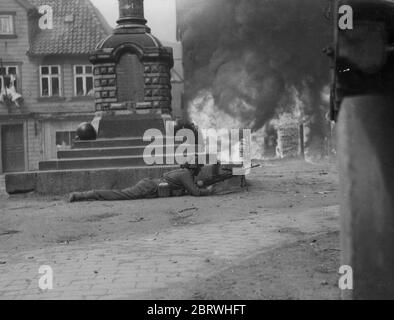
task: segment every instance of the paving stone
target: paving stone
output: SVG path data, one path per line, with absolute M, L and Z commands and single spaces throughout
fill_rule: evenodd
M 2 269 L 0 277 L 0 299 L 32 299 L 36 300 L 55 299 L 125 299 L 129 297 L 142 299 L 148 298 L 151 290 L 164 288 L 204 278 L 218 271 L 221 266 L 229 266 L 256 253 L 290 241 L 298 241 L 297 235 L 289 233 L 280 233 L 264 223 L 264 215 L 254 220 L 261 223 L 256 225 L 247 220 L 191 226 L 169 230 L 166 234 L 160 234 L 160 241 L 150 242 L 145 241 L 155 235 L 135 235 L 126 240 L 107 241 L 99 244 L 94 244 L 49 248 L 20 253 L 11 258 L 6 269 Z M 320 209 L 309 209 L 299 215 L 300 224 L 296 227 L 303 229 L 302 219 L 314 219 L 319 223 L 311 224 L 302 231 L 312 235 L 337 229 L 337 207 L 329 212 L 322 213 Z M 51 261 L 57 261 L 53 266 L 54 274 L 54 290 L 47 292 L 41 292 L 38 287 L 38 261 L 45 257 L 51 257 Z M 35 257 L 35 262 L 30 261 L 28 257 Z M 72 261 L 66 258 L 72 256 Z M 244 236 L 246 229 L 248 236 Z

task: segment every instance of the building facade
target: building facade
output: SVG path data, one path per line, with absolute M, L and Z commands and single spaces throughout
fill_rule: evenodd
M 89 0 L 1 0 L 0 5 L 0 155 L 0 173 L 37 170 L 40 161 L 56 158 L 57 151 L 69 148 L 75 135 L 74 131 L 80 122 L 92 120 L 95 111 L 93 87 L 93 68 L 88 58 L 99 42 L 113 31 L 100 13 Z M 44 23 L 44 28 L 40 27 L 40 23 Z M 52 24 L 54 28 L 46 28 Z

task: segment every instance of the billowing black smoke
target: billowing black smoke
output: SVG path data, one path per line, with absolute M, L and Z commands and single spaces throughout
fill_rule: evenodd
M 327 108 L 322 102 L 321 94 L 323 89 L 329 82 L 329 61 L 321 50 L 331 43 L 331 22 L 325 18 L 328 0 L 178 0 L 178 21 L 180 28 L 180 36 L 183 42 L 187 101 L 192 101 L 203 89 L 212 92 L 216 106 L 230 114 L 239 115 L 256 130 L 265 125 L 290 99 L 291 88 L 295 88 L 305 100 L 307 118 L 312 121 L 311 128 L 317 138 L 324 136 L 323 128 L 324 118 Z M 236 108 L 235 101 L 243 101 L 243 107 Z M 245 108 L 245 103 L 253 108 Z

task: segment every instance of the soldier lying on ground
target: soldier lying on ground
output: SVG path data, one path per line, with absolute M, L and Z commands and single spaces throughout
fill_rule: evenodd
M 126 200 L 149 199 L 159 197 L 159 186 L 165 184 L 168 191 L 168 195 L 181 195 L 186 192 L 190 195 L 198 197 L 212 195 L 213 191 L 213 187 L 202 188 L 203 183 L 201 182 L 195 183 L 194 178 L 198 176 L 203 166 L 204 165 L 189 165 L 187 164 L 180 169 L 164 174 L 161 179 L 143 179 L 134 186 L 123 190 L 107 190 L 83 192 L 76 192 L 71 194 L 69 198 L 69 202 L 86 201 L 94 200 L 99 201 L 115 201 Z

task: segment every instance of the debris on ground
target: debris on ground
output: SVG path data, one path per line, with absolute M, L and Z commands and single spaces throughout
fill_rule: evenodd
M 141 218 L 137 218 L 129 221 L 129 223 L 136 223 L 141 222 L 145 220 L 143 217 L 139 217 Z
M 183 209 L 178 211 L 179 215 L 180 214 L 190 211 L 196 211 L 200 210 L 196 207 L 191 207 L 189 208 Z
M 7 230 L 5 231 L 0 231 L 0 236 L 14 235 L 20 233 L 20 231 L 14 230 Z

